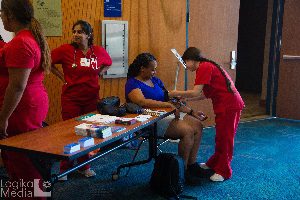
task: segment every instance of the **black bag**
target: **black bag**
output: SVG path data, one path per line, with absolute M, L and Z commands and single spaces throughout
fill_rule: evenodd
M 116 96 L 109 96 L 111 97 L 107 97 L 100 99 L 97 105 L 97 109 L 99 110 L 100 109 L 101 111 L 102 107 L 104 107 L 106 105 L 115 106 L 119 106 L 120 104 L 120 98 Z
M 196 200 L 199 198 L 195 197 L 181 194 L 183 192 L 185 179 L 184 172 L 185 174 L 185 164 L 183 159 L 179 156 L 175 154 L 169 153 L 160 153 L 155 160 L 154 168 L 151 177 L 150 182 L 150 186 L 153 191 L 168 199 L 178 199 L 183 198 Z
M 116 116 L 122 116 L 126 115 L 126 107 L 124 106 L 120 106 L 120 98 L 115 96 L 110 96 L 112 97 L 107 97 L 100 100 L 97 104 L 97 109 L 99 113 L 107 115 Z
M 144 109 L 140 106 L 134 103 L 127 103 L 125 104 L 127 113 L 138 114 L 142 114 L 144 111 Z
M 179 195 L 183 192 L 184 186 L 184 180 L 185 182 L 184 176 L 185 166 L 184 161 L 181 157 L 174 154 L 168 153 L 162 153 L 158 155 L 158 156 L 155 160 L 154 168 L 151 176 L 150 185 L 151 189 L 157 193 L 167 198 L 179 198 Z

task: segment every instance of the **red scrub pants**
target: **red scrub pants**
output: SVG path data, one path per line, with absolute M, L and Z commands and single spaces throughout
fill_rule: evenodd
M 48 99 L 47 95 L 43 95 L 40 91 L 38 94 L 40 97 L 33 104 L 39 106 L 31 106 L 19 104 L 13 113 L 10 117 L 8 121 L 7 134 L 8 132 L 9 137 L 20 134 L 40 128 L 42 128 L 42 122 L 46 117 L 48 110 Z M 27 154 L 21 152 L 17 152 L 2 150 L 1 153 L 4 165 L 11 181 L 16 183 L 22 180 L 26 183 L 32 182 L 36 179 L 40 179 L 39 183 L 41 188 L 43 181 L 41 175 Z M 12 188 L 13 191 L 20 191 L 19 195 L 23 195 L 22 198 L 8 198 L 11 199 L 33 199 L 25 194 L 29 194 L 25 192 L 21 194 L 22 190 L 30 191 L 34 194 L 33 188 L 29 187 L 22 187 L 16 188 Z M 42 197 L 40 198 L 33 198 L 36 199 L 47 199 Z M 38 93 L 32 93 L 33 95 Z M 34 141 L 34 139 L 31 140 Z
M 217 113 L 215 118 L 216 124 L 215 148 L 215 152 L 209 159 L 205 164 L 216 172 L 215 173 L 222 175 L 226 179 L 230 178 L 232 175 L 231 163 L 233 154 L 234 139 L 240 118 L 241 114 L 241 110 L 228 110 L 221 113 Z
M 62 116 L 63 120 L 67 120 L 82 115 L 92 112 L 96 111 L 97 102 L 96 98 L 89 101 L 85 101 L 84 103 L 80 102 L 78 102 L 62 98 Z M 74 162 L 72 161 L 62 161 L 60 165 L 60 171 L 64 171 L 68 169 L 73 166 Z M 87 154 L 77 159 L 77 163 L 81 163 L 89 159 L 89 154 Z M 79 169 L 82 171 L 86 170 L 90 168 L 90 164 L 88 164 Z

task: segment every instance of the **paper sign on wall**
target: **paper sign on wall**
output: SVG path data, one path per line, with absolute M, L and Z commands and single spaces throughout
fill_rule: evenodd
M 61 4 L 61 0 L 33 0 L 33 5 L 35 12 L 35 17 L 40 23 L 44 30 L 45 37 L 46 36 L 62 36 L 62 19 Z
M 122 13 L 122 9 L 121 9 L 122 7 L 121 0 L 104 0 L 104 17 L 121 17 Z

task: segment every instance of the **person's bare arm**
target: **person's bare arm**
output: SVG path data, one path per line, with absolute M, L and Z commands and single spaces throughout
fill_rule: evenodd
M 58 69 L 55 65 L 52 65 L 51 68 L 51 72 L 56 76 L 64 83 L 66 83 L 66 80 L 65 82 L 64 76 Z
M 6 131 L 8 123 L 8 120 L 11 115 L 16 108 L 20 101 L 23 95 L 23 93 L 26 87 L 27 83 L 31 70 L 32 69 L 24 68 L 8 68 L 9 77 L 9 81 L 8 86 L 6 90 L 2 107 L 0 113 L 0 134 L 2 134 L 0 137 L 4 138 L 8 135 L 6 135 Z
M 128 95 L 128 99 L 129 97 L 130 101 L 141 106 L 142 107 L 152 108 L 167 107 L 173 107 L 174 109 L 174 105 L 168 102 L 156 101 L 157 100 L 147 99 L 145 98 L 141 90 L 137 88 L 135 89 L 133 89 Z
M 202 92 L 203 88 L 203 85 L 195 85 L 193 89 L 191 90 L 182 91 L 174 90 L 169 92 L 169 97 L 176 97 L 193 98 L 201 98 L 201 97 L 203 98 L 204 96 Z
M 99 76 L 103 75 L 109 68 L 111 66 L 101 66 L 99 73 Z

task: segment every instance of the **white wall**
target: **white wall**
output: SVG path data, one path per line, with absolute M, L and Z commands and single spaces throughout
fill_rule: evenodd
M 2 20 L 0 17 L 0 34 L 4 40 L 6 42 L 10 41 L 13 37 L 13 33 L 11 32 L 6 31 L 3 26 Z M 1 5 L 1 1 L 3 0 L 0 0 L 0 3 Z

